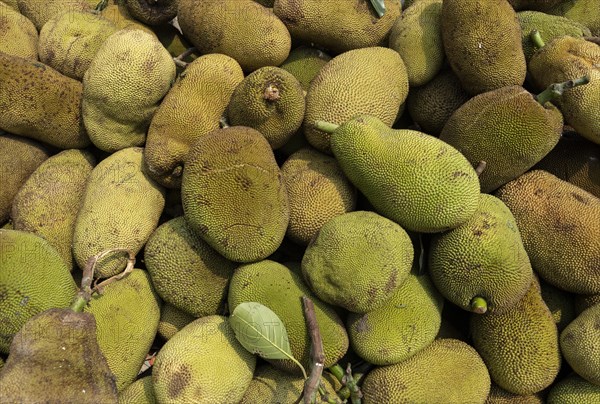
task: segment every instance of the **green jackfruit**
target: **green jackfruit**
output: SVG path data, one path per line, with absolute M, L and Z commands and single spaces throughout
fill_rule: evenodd
M 367 313 L 361 315 L 351 313 L 347 318 L 347 328 L 352 349 L 362 358 L 368 362 L 377 365 L 388 365 L 398 363 L 412 356 L 433 342 L 441 326 L 442 316 L 443 298 L 436 289 L 427 275 L 410 274 L 390 299 L 381 306 Z
M 564 95 L 556 101 L 564 117 L 565 122 L 571 126 L 582 136 L 595 143 L 600 144 L 600 122 L 597 118 L 598 105 L 600 104 L 600 46 L 582 38 L 576 38 L 569 36 L 561 36 L 550 40 L 531 57 L 528 68 L 533 81 L 538 88 L 545 88 L 551 83 L 577 79 L 584 76 L 588 77 L 589 83 L 566 91 Z
M 527 395 L 518 395 L 507 391 L 503 389 L 496 384 L 492 383 L 489 396 L 484 404 L 544 404 L 544 401 L 540 393 Z
M 404 10 L 401 17 L 396 20 L 390 32 L 389 47 L 397 51 L 400 55 L 405 64 L 410 86 L 415 87 L 423 85 L 430 81 L 441 70 L 445 57 L 442 40 L 441 27 L 442 0 L 420 1 Z
M 330 367 L 335 364 L 345 355 L 348 348 L 348 337 L 342 321 L 333 308 L 325 303 L 319 300 L 303 282 L 300 274 L 295 273 L 286 267 L 274 261 L 265 260 L 260 262 L 240 266 L 235 272 L 229 285 L 228 304 L 231 312 L 242 302 L 257 302 L 269 307 L 283 322 L 287 331 L 291 351 L 293 355 L 307 370 L 310 366 L 310 339 L 306 323 L 301 297 L 306 295 L 314 302 L 316 319 L 319 325 L 325 357 L 324 368 Z M 292 373 L 298 373 L 299 369 L 291 360 L 272 360 L 271 363 L 276 367 Z
M 233 126 L 246 126 L 254 128 L 264 135 L 274 150 L 283 146 L 300 127 L 303 121 L 305 109 L 305 103 L 303 90 L 297 79 L 290 73 L 280 68 L 272 66 L 267 66 L 256 70 L 247 76 L 236 88 L 231 98 L 228 108 L 229 124 Z
M 385 1 L 386 13 L 380 18 L 369 0 L 358 0 L 351 3 L 346 0 L 330 0 L 325 3 L 320 0 L 304 0 L 300 2 L 293 0 L 275 0 L 273 7 L 274 13 L 284 22 L 294 39 L 307 43 L 313 43 L 334 53 L 342 53 L 353 49 L 377 46 L 387 44 L 390 29 L 401 13 L 401 1 Z
M 190 63 L 161 103 L 153 117 L 149 128 L 144 154 L 144 160 L 150 174 L 156 181 L 169 188 L 180 188 L 181 178 L 187 155 L 191 147 L 198 139 L 211 131 L 219 128 L 219 122 L 226 109 L 235 88 L 244 78 L 242 70 L 238 63 L 229 56 L 218 54 L 211 54 L 202 56 Z
M 393 130 L 373 116 L 359 115 L 336 128 L 331 136 L 331 142 L 333 153 L 345 174 L 356 187 L 363 193 L 378 213 L 400 224 L 404 229 L 419 232 L 435 232 L 444 231 L 461 225 L 474 214 L 479 202 L 479 181 L 476 173 L 464 156 L 453 147 L 434 137 L 414 130 Z
M 558 331 L 552 314 L 542 299 L 539 282 L 535 278 L 525 296 L 514 306 L 502 312 L 482 315 L 472 314 L 470 325 L 473 344 L 485 362 L 490 373 L 492 380 L 502 388 L 512 393 L 522 395 L 533 394 L 541 391 L 552 384 L 558 373 L 561 361 L 558 338 Z
M 45 23 L 60 13 L 64 13 L 66 9 L 69 12 L 84 11 L 88 11 L 92 9 L 89 3 L 85 0 L 51 0 L 41 5 L 38 0 L 17 0 L 19 12 L 32 21 L 39 32 Z
M 153 115 L 162 99 L 169 90 L 175 78 L 175 64 L 169 53 L 158 40 L 155 35 L 138 30 L 120 30 L 109 36 L 101 45 L 84 75 L 83 80 L 84 86 L 82 106 L 82 113 L 85 126 L 94 145 L 103 151 L 112 152 L 134 146 L 142 146 L 146 139 L 146 133 Z
M 550 389 L 547 396 L 547 404 L 562 404 L 585 403 L 594 403 L 600 401 L 600 385 L 593 384 L 575 374 L 573 374 L 554 384 Z
M 9 218 L 13 201 L 19 190 L 29 177 L 36 169 L 40 165 L 50 156 L 50 152 L 41 144 L 35 141 L 18 136 L 14 136 L 7 134 L 0 134 L 0 178 L 2 182 L 2 186 L 0 189 L 0 223 L 4 223 Z
M 156 400 L 153 388 L 151 376 L 146 376 L 137 380 L 121 391 L 118 397 L 118 404 L 156 404 Z
M 406 360 L 396 364 L 382 367 L 377 367 L 367 374 L 361 387 L 365 404 L 386 403 L 484 403 L 490 390 L 490 376 L 480 356 L 471 346 L 461 341 L 453 339 L 439 339 Z
M 152 378 L 156 398 L 158 403 L 191 402 L 220 403 L 236 403 L 241 400 L 252 379 L 256 364 L 256 356 L 247 351 L 237 340 L 226 317 L 213 315 L 198 319 L 186 326 L 165 344 L 158 353 L 153 367 Z
M 562 180 L 543 170 L 533 170 L 521 176 L 498 190 L 496 195 L 508 206 L 515 218 L 533 268 L 545 281 L 559 288 L 573 293 L 586 294 L 600 293 L 600 238 L 591 236 L 600 233 L 600 199 L 567 182 Z
M 87 147 L 91 143 L 85 131 L 81 116 L 81 107 L 83 87 L 81 82 L 65 76 L 48 66 L 36 61 L 13 56 L 0 52 L 0 128 L 8 132 L 37 140 L 62 149 Z
M 412 266 L 414 252 L 410 238 L 404 229 L 389 219 L 369 211 L 357 211 L 336 216 L 322 226 L 307 248 L 302 260 L 302 273 L 307 284 L 320 299 L 328 303 L 356 313 L 366 313 L 384 305 L 395 293 L 406 279 Z
M 313 79 L 324 65 L 331 60 L 331 56 L 319 49 L 307 46 L 301 46 L 292 50 L 291 51 L 288 57 L 279 67 L 293 74 L 300 83 L 304 91 L 308 91 L 309 86 Z
M 123 278 L 104 287 L 100 296 L 95 294 L 84 311 L 93 315 L 96 319 L 97 339 L 101 350 L 106 358 L 109 367 L 115 376 L 117 389 L 121 391 L 135 380 L 156 335 L 160 316 L 159 298 L 156 294 L 146 271 L 139 269 L 135 269 Z
M 131 147 L 112 154 L 97 165 L 90 174 L 81 206 L 77 216 L 73 238 L 73 254 L 79 268 L 83 268 L 89 258 L 107 249 L 121 248 L 131 250 L 134 254 L 138 253 L 156 228 L 165 203 L 164 190 L 148 177 L 142 167 L 142 148 Z M 96 268 L 96 275 L 100 277 L 108 277 L 120 272 L 125 268 L 126 259 L 122 253 L 112 253 L 102 260 Z M 124 209 L 115 209 L 118 205 Z
M 380 47 L 371 47 L 346 52 L 334 58 L 322 68 L 312 82 L 306 96 L 306 111 L 304 121 L 304 133 L 309 143 L 322 152 L 331 153 L 329 134 L 314 127 L 314 123 L 319 120 L 340 124 L 358 114 L 370 114 L 382 120 L 387 126 L 391 126 L 398 116 L 401 104 L 405 102 L 408 92 L 408 80 L 405 66 L 399 54 L 391 49 Z
M 557 5 L 548 11 L 551 14 L 559 15 L 582 24 L 589 28 L 593 36 L 600 36 L 600 8 L 598 5 L 596 0 L 566 0 L 564 1 L 559 1 Z
M 557 326 L 559 332 L 563 330 L 576 316 L 575 303 L 574 295 L 568 292 L 562 290 L 546 282 L 540 280 L 542 298 L 550 310 Z
M 307 245 L 325 223 L 334 217 L 355 210 L 357 196 L 356 189 L 345 176 L 334 157 L 323 154 L 311 148 L 302 148 L 290 156 L 282 165 L 281 169 L 288 195 L 290 211 L 290 219 L 286 234 L 293 241 L 302 245 Z
M 145 24 L 153 26 L 170 22 L 177 14 L 177 0 L 155 0 L 151 2 L 144 0 L 125 0 L 125 3 L 131 16 Z
M 600 294 L 594 294 L 590 295 L 575 295 L 575 308 L 577 315 L 581 314 L 585 310 L 590 307 L 596 304 L 600 303 Z
M 105 40 L 118 29 L 111 21 L 89 11 L 70 11 L 58 15 L 48 21 L 40 31 L 39 48 L 40 61 L 52 67 L 67 76 L 81 81 L 92 60 Z
M 195 319 L 195 317 L 183 311 L 168 303 L 164 303 L 161 308 L 160 314 L 160 318 L 157 331 L 158 335 L 164 340 L 168 340 L 184 327 Z
M 185 37 L 203 54 L 218 53 L 227 55 L 235 59 L 241 66 L 245 72 L 250 72 L 265 66 L 278 66 L 288 57 L 291 47 L 291 39 L 290 34 L 281 20 L 274 14 L 272 9 L 263 6 L 252 0 L 203 1 L 199 2 L 195 0 L 178 0 L 178 21 Z
M 189 152 L 183 174 L 182 185 L 182 199 L 185 219 L 191 229 L 203 238 L 209 245 L 226 258 L 238 262 L 252 262 L 266 258 L 278 248 L 284 237 L 289 221 L 289 209 L 286 189 L 272 150 L 266 139 L 257 131 L 249 127 L 235 126 L 213 131 L 200 138 Z
M 15 230 L 0 230 L 0 289 L 0 352 L 8 354 L 10 344 L 14 336 L 29 319 L 47 309 L 69 307 L 78 290 L 67 266 L 57 251 L 44 239 L 34 234 Z
M 20 189 L 13 202 L 11 216 L 13 221 L 14 229 L 38 234 L 49 242 L 59 253 L 69 268 L 73 268 L 72 246 L 75 223 L 84 195 L 88 178 L 95 164 L 95 159 L 91 153 L 81 150 L 71 149 L 59 153 L 51 157 L 39 166 Z
M 600 304 L 597 304 L 585 310 L 574 319 L 560 334 L 560 348 L 565 359 L 571 367 L 577 374 L 591 383 L 600 386 L 600 357 L 598 354 L 600 350 Z
M 465 310 L 480 313 L 501 311 L 514 305 L 524 296 L 532 281 L 533 271 L 522 241 L 515 219 L 510 211 L 502 201 L 491 195 L 481 194 L 477 211 L 469 220 L 460 226 L 447 232 L 433 235 L 429 249 L 429 272 L 438 290 L 450 301 Z
M 541 104 L 536 97 L 520 86 L 509 86 L 480 94 L 470 99 L 455 111 L 446 123 L 439 138 L 457 148 L 476 167 L 482 160 L 488 164 L 479 177 L 482 192 L 490 192 L 521 175 L 548 154 L 558 142 L 562 133 L 563 121 L 560 111 L 550 103 Z
M 518 19 L 515 12 L 507 0 L 478 0 L 474 1 L 454 0 L 444 0 L 442 11 L 442 36 L 445 53 L 452 69 L 459 78 L 465 90 L 474 95 L 507 86 L 521 86 L 524 82 L 527 68 L 521 42 L 521 31 Z
M 17 10 L 0 1 L 0 51 L 12 55 L 34 60 L 38 60 L 38 35 L 37 30 L 31 21 L 21 14 Z
M 160 225 L 150 237 L 144 249 L 144 258 L 146 266 L 158 293 L 164 301 L 185 312 L 195 317 L 201 317 L 222 312 L 225 304 L 227 287 L 236 265 L 220 255 L 187 226 L 183 217 L 178 217 Z

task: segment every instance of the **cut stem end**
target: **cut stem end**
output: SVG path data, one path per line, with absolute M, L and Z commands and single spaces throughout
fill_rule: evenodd
M 471 301 L 470 306 L 471 311 L 477 314 L 482 314 L 486 313 L 488 308 L 486 300 L 484 298 L 477 296 L 478 297 L 474 297 Z

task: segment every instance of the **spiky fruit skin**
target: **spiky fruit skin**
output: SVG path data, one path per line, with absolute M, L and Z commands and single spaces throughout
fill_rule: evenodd
M 156 404 L 156 400 L 153 388 L 151 376 L 145 376 L 133 382 L 120 393 L 118 399 L 118 404 Z
M 45 23 L 60 13 L 64 13 L 66 9 L 70 12 L 84 11 L 88 11 L 92 9 L 91 4 L 84 0 L 55 0 L 42 7 L 36 0 L 17 0 L 18 8 L 19 12 L 29 19 L 35 26 L 38 31 L 42 29 Z
M 253 262 L 266 258 L 278 248 L 284 237 L 289 220 L 289 208 L 286 189 L 272 150 L 266 139 L 257 131 L 249 127 L 237 126 L 213 131 L 199 139 L 189 153 L 184 170 L 182 182 L 182 200 L 185 218 L 188 225 L 213 248 L 227 259 L 237 262 Z
M 348 337 L 342 321 L 336 312 L 332 307 L 318 299 L 303 281 L 301 275 L 274 261 L 266 260 L 241 266 L 235 271 L 229 286 L 228 303 L 230 310 L 234 310 L 242 302 L 258 302 L 270 308 L 285 324 L 292 354 L 305 368 L 310 367 L 310 339 L 305 319 L 301 297 L 305 295 L 313 301 L 315 308 L 315 313 L 323 341 L 325 360 L 324 364 L 325 368 L 334 365 L 345 355 L 348 348 Z M 288 372 L 299 374 L 299 367 L 290 360 L 273 360 L 271 365 Z
M 38 37 L 37 30 L 31 21 L 16 10 L 3 2 L 0 6 L 0 18 L 2 22 L 2 28 L 0 31 L 0 51 L 11 55 L 34 60 L 38 60 Z
M 452 230 L 432 236 L 429 252 L 429 272 L 439 291 L 450 301 L 467 311 L 472 311 L 471 303 L 475 297 L 481 297 L 487 302 L 487 312 L 501 311 L 514 305 L 524 296 L 532 281 L 533 271 L 522 241 L 516 222 L 511 212 L 502 201 L 491 195 L 481 194 L 479 206 L 476 212 L 466 223 Z
M 600 386 L 600 324 L 599 320 L 600 316 L 600 304 L 596 304 L 581 313 L 564 329 L 560 335 L 560 347 L 564 357 L 576 373 L 591 383 Z
M 484 404 L 544 404 L 545 401 L 540 393 L 527 395 L 518 395 L 507 391 L 503 389 L 496 384 L 492 383 L 489 396 Z
M 77 289 L 68 267 L 54 247 L 38 235 L 16 230 L 0 230 L 0 286 L 0 345 L 0 352 L 8 353 L 10 344 L 14 336 L 30 318 L 48 309 L 68 307 L 75 296 Z
M 394 295 L 380 307 L 362 315 L 350 313 L 346 322 L 352 348 L 361 358 L 376 365 L 390 365 L 406 360 L 433 342 L 441 326 L 442 316 L 443 298 L 435 288 L 427 275 L 420 275 L 410 274 L 406 280 L 402 283 Z
M 96 340 L 96 327 L 93 315 L 85 313 L 77 313 L 68 308 L 64 309 L 51 308 L 33 317 L 25 323 L 15 337 L 11 345 L 9 358 L 0 375 L 0 395 L 5 402 L 74 402 L 88 404 L 101 402 L 112 403 L 117 402 L 117 392 L 114 378 Z
M 125 3 L 130 14 L 137 20 L 141 21 L 142 23 L 154 26 L 167 23 L 173 19 L 177 14 L 177 0 L 156 0 L 151 2 L 144 0 L 125 0 Z
M 157 355 L 153 368 L 152 377 L 156 399 L 158 403 L 177 402 L 233 403 L 241 400 L 252 379 L 256 364 L 256 356 L 247 351 L 238 341 L 226 317 L 213 315 L 198 319 L 186 326 L 165 344 Z
M 550 14 L 559 15 L 582 24 L 589 28 L 593 36 L 600 36 L 600 8 L 595 0 L 568 0 L 564 1 L 560 1 L 552 8 L 548 11 Z
M 304 91 L 308 91 L 311 82 L 323 66 L 333 58 L 319 49 L 307 46 L 301 46 L 290 51 L 288 58 L 279 66 L 283 69 L 294 75 L 301 85 Z
M 508 183 L 497 191 L 496 196 L 504 202 L 514 215 L 533 268 L 546 282 L 567 291 L 580 294 L 594 294 L 600 292 L 600 238 L 589 235 L 600 234 L 600 199 L 574 185 L 562 180 L 543 170 L 533 170 Z
M 547 404 L 568 404 L 580 402 L 582 403 L 587 402 L 591 403 L 600 401 L 600 386 L 589 382 L 576 374 L 572 374 L 554 384 L 550 389 L 548 393 L 547 400 Z
M 339 126 L 331 136 L 332 151 L 347 177 L 367 198 L 377 212 L 401 225 L 406 230 L 429 233 L 445 231 L 459 226 L 471 217 L 476 211 L 479 201 L 479 182 L 476 172 L 463 155 L 450 145 L 432 136 L 414 130 L 392 130 L 380 120 L 371 116 L 359 115 Z
M 442 35 L 445 53 L 452 69 L 457 75 L 466 91 L 473 95 L 512 85 L 520 86 L 524 83 L 526 72 L 526 62 L 521 43 L 521 29 L 515 12 L 507 0 L 479 0 L 475 1 L 453 0 L 444 0 L 442 11 Z
M 397 364 L 376 368 L 367 374 L 361 388 L 365 404 L 389 402 L 397 403 L 406 402 L 424 403 L 429 402 L 467 402 L 484 404 L 490 389 L 490 376 L 479 354 L 469 345 L 461 341 L 453 339 L 438 339 L 413 356 Z
M 550 311 L 542 299 L 538 281 L 534 280 L 524 297 L 514 306 L 500 313 L 478 314 L 471 314 L 470 328 L 474 346 L 485 362 L 493 381 L 504 389 L 515 394 L 525 395 L 539 392 L 551 385 L 558 373 L 561 361 L 557 327 Z
M 195 317 L 183 311 L 168 303 L 162 303 L 160 318 L 158 326 L 157 333 L 163 340 L 167 341 L 184 327 L 195 319 Z

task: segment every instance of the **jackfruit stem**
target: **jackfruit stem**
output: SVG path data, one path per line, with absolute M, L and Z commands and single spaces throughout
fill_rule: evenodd
M 485 299 L 481 297 L 477 296 L 471 300 L 470 304 L 470 308 L 472 312 L 479 314 L 483 314 L 487 312 L 487 303 Z
M 306 296 L 302 296 L 302 302 L 306 319 L 307 328 L 308 328 L 311 341 L 311 371 L 309 377 L 305 379 L 303 392 L 304 396 L 304 404 L 310 404 L 316 402 L 316 393 L 318 392 L 325 359 L 322 340 L 312 300 Z
M 174 63 L 179 67 L 186 68 L 189 63 L 184 61 L 184 59 L 191 55 L 198 50 L 194 47 L 191 47 L 187 49 L 182 53 L 176 57 L 173 58 Z
M 315 121 L 313 125 L 316 129 L 323 131 L 327 133 L 333 133 L 339 126 L 339 125 L 331 123 L 324 121 L 322 121 L 318 120 L 320 121 Z
M 343 386 L 347 387 L 350 392 L 350 399 L 352 404 L 362 404 L 362 393 L 358 385 L 358 381 L 353 377 L 351 365 L 349 362 L 345 371 L 339 364 L 335 364 L 327 369 L 341 382 Z
M 539 48 L 543 48 L 545 45 L 545 43 L 540 33 L 537 29 L 533 29 L 530 34 L 530 38 L 534 44 L 535 47 Z
M 538 94 L 535 98 L 542 106 L 547 102 L 559 97 L 562 96 L 565 91 L 572 88 L 589 83 L 589 76 L 584 76 L 573 80 L 569 80 L 561 83 L 554 83 L 548 86 L 542 93 Z

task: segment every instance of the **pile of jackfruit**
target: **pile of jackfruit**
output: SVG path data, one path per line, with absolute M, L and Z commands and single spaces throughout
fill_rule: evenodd
M 101 0 L 1 0 L 0 15 L 0 403 L 491 403 L 600 403 L 600 1 L 591 0 Z

